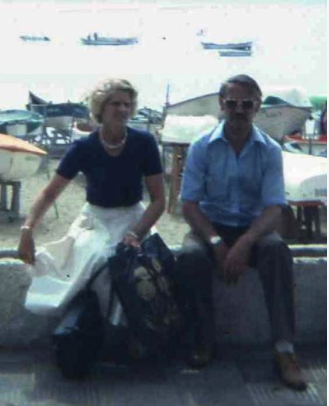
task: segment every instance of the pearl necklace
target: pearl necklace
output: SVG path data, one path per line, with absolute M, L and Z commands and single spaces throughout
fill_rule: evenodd
M 127 138 L 127 130 L 125 130 L 124 138 L 118 143 L 116 144 L 111 144 L 106 141 L 105 141 L 102 129 L 101 128 L 100 133 L 101 141 L 103 145 L 109 149 L 118 149 L 122 147 L 125 143 Z

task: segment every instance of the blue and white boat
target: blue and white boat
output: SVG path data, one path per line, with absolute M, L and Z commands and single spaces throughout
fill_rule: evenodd
M 81 38 L 81 40 L 82 44 L 86 45 L 97 46 L 114 46 L 133 45 L 138 43 L 138 38 L 136 37 L 110 37 L 100 36 L 96 33 L 92 34 L 94 35 L 89 35 L 85 38 Z
M 252 41 L 242 42 L 223 43 L 209 42 L 201 41 L 201 43 L 204 49 L 209 50 L 228 50 L 251 51 L 252 49 L 252 45 L 253 45 Z
M 21 35 L 20 37 L 23 41 L 30 42 L 49 42 L 50 40 L 51 39 L 47 36 L 43 36 L 29 35 Z
M 54 103 L 48 102 L 36 95 L 29 91 L 29 102 L 27 106 L 28 110 L 38 113 L 44 117 L 45 123 L 44 122 L 45 127 L 52 127 L 59 131 L 72 131 L 73 122 L 74 120 L 79 121 L 89 121 L 89 111 L 88 107 L 81 103 L 74 103 L 70 102 L 62 103 Z
M 0 111 L 0 133 L 9 135 L 17 137 L 23 139 L 27 139 L 34 136 L 41 134 L 44 121 L 44 117 L 36 112 L 25 110 L 20 110 L 16 109 L 14 110 L 8 110 Z
M 252 56 L 252 51 L 250 50 L 244 50 L 232 49 L 228 49 L 226 50 L 220 50 L 219 52 L 219 56 L 222 57 L 247 57 Z

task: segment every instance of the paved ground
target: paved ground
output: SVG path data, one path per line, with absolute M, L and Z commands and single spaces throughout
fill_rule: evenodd
M 278 380 L 273 371 L 271 358 L 268 349 L 242 348 L 225 348 L 214 363 L 201 371 L 188 370 L 183 362 L 174 362 L 169 365 L 138 366 L 130 367 L 102 363 L 98 365 L 90 379 L 83 382 L 73 382 L 64 380 L 54 366 L 51 353 L 45 351 L 7 350 L 0 350 L 0 406 L 149 406 L 266 406 L 315 406 L 326 405 L 327 392 L 326 363 L 326 346 L 299 347 L 299 354 L 309 378 L 310 384 L 307 392 L 300 393 L 284 388 Z

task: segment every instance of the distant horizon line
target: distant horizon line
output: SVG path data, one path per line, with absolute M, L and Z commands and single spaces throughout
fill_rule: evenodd
M 147 5 L 155 7 L 171 7 L 175 8 L 184 7 L 189 7 L 208 6 L 224 4 L 232 4 L 232 0 L 180 0 L 182 1 L 160 0 L 156 1 L 152 0 L 142 0 L 132 3 L 131 0 L 109 0 L 105 1 L 101 0 L 93 0 L 92 4 L 90 0 L 57 0 L 56 3 L 65 4 L 70 6 L 87 5 L 92 8 L 94 5 L 103 6 L 103 8 L 111 7 L 115 6 L 119 8 L 136 8 Z M 308 5 L 320 4 L 327 5 L 327 0 L 235 0 L 234 4 L 279 4 L 283 3 L 285 4 Z M 32 3 L 33 4 L 43 6 L 55 4 L 52 0 L 0 0 L 0 4 L 9 5 L 15 5 Z

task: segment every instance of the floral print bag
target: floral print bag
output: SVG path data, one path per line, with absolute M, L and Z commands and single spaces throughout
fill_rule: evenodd
M 157 233 L 151 235 L 144 240 L 140 250 L 118 244 L 115 255 L 109 259 L 109 269 L 112 279 L 114 292 L 115 290 L 121 303 L 128 321 L 128 326 L 134 338 L 143 347 L 143 356 L 165 355 L 173 351 L 182 330 L 182 318 L 175 299 L 172 276 L 175 268 L 175 257 Z

